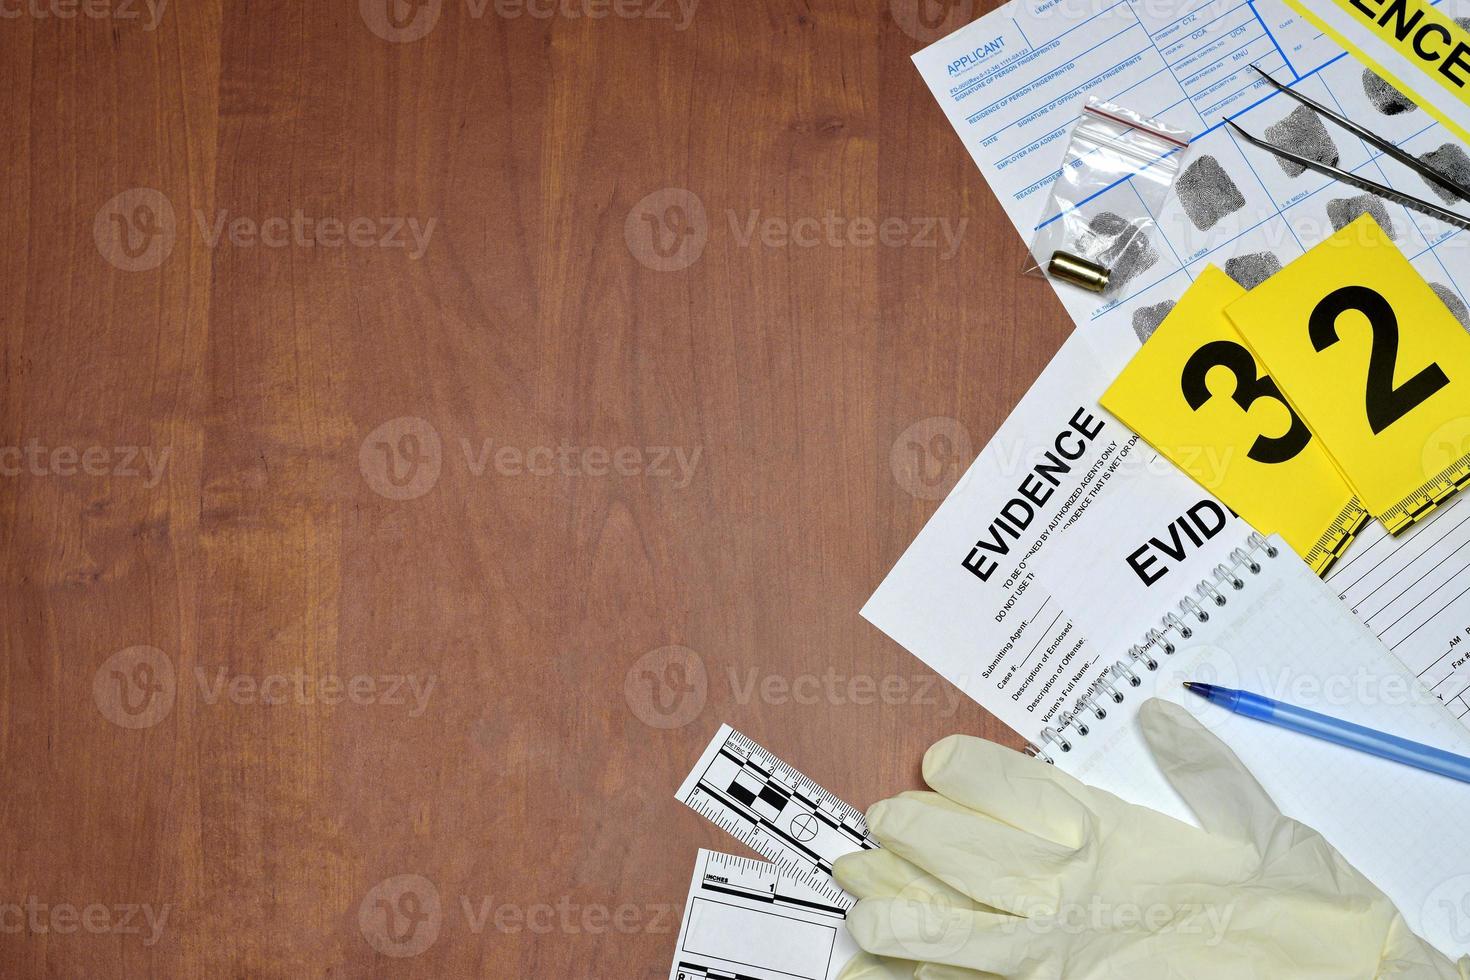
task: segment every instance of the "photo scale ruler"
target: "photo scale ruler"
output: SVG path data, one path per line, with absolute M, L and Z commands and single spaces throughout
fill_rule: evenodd
M 703 867 L 703 887 L 705 891 L 779 907 L 803 909 L 843 918 L 848 908 L 841 898 L 832 896 L 830 888 L 813 889 L 804 876 L 796 876 L 764 860 L 709 851 Z
M 844 854 L 882 846 L 869 836 L 863 813 L 831 793 L 799 771 L 726 724 L 721 726 L 676 794 L 677 799 L 716 824 L 778 867 L 813 894 L 846 911 L 857 902 L 832 879 L 833 862 Z
M 859 950 L 844 924 L 846 909 L 826 895 L 832 887 L 815 892 L 807 881 L 764 860 L 699 849 L 668 980 L 832 980 Z
M 1467 453 L 1453 464 L 1418 488 L 1413 494 L 1380 516 L 1380 521 L 1391 534 L 1398 535 L 1436 511 L 1438 507 L 1470 485 L 1470 453 Z

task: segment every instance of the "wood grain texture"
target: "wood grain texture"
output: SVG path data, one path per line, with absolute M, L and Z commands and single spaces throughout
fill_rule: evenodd
M 140 0 L 66 18 L 66 0 L 30 0 L 0 23 L 0 99 L 9 128 L 0 190 L 4 392 L 0 396 L 0 637 L 0 973 L 8 977 L 665 977 L 696 846 L 737 846 L 671 797 L 717 724 L 728 720 L 859 806 L 914 785 L 923 748 L 953 730 L 1018 741 L 856 614 L 927 517 L 964 447 L 983 445 L 1070 327 L 1044 283 L 1019 277 L 1023 247 L 907 59 L 920 45 L 910 0 L 568 2 L 545 17 L 505 1 L 170 3 L 154 18 Z

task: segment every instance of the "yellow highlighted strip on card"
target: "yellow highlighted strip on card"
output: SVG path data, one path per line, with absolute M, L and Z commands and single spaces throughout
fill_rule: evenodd
M 1369 517 L 1322 445 L 1299 418 L 1225 315 L 1225 309 L 1246 292 L 1217 267 L 1208 267 L 1102 397 L 1101 404 L 1258 530 L 1282 535 L 1318 574 L 1325 574 Z
M 1470 426 L 1470 335 L 1372 218 L 1364 215 L 1229 306 L 1226 313 L 1300 416 L 1320 440 L 1367 509 L 1392 533 L 1398 534 L 1470 482 L 1470 447 L 1463 435 Z

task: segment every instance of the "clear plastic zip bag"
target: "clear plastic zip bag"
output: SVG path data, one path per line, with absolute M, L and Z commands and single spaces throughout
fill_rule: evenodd
M 1031 245 L 1026 272 L 1106 295 L 1115 294 L 1158 259 L 1157 220 L 1180 169 L 1191 133 L 1090 96 L 1072 137 Z

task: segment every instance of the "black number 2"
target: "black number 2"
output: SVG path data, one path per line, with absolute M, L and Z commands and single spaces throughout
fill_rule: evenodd
M 1182 394 L 1192 410 L 1198 411 L 1212 396 L 1205 382 L 1211 368 L 1224 367 L 1231 371 L 1236 381 L 1235 390 L 1231 397 L 1246 412 L 1261 397 L 1274 400 L 1286 408 L 1291 418 L 1291 426 L 1284 435 L 1277 437 L 1259 436 L 1247 453 L 1248 457 L 1258 462 L 1272 464 L 1285 462 L 1297 456 L 1311 441 L 1311 431 L 1286 401 L 1281 391 L 1272 379 L 1258 374 L 1255 358 L 1244 346 L 1231 341 L 1221 340 L 1207 343 L 1194 353 L 1185 364 L 1181 378 Z
M 1432 363 L 1402 385 L 1394 386 L 1399 344 L 1399 323 L 1391 304 L 1378 291 L 1362 286 L 1346 286 L 1331 293 L 1316 306 L 1309 320 L 1309 336 L 1316 351 L 1321 353 L 1338 342 L 1337 319 L 1344 312 L 1355 310 L 1367 316 L 1372 332 L 1372 343 L 1366 382 L 1366 414 L 1372 432 L 1378 435 L 1450 383 L 1438 363 Z

